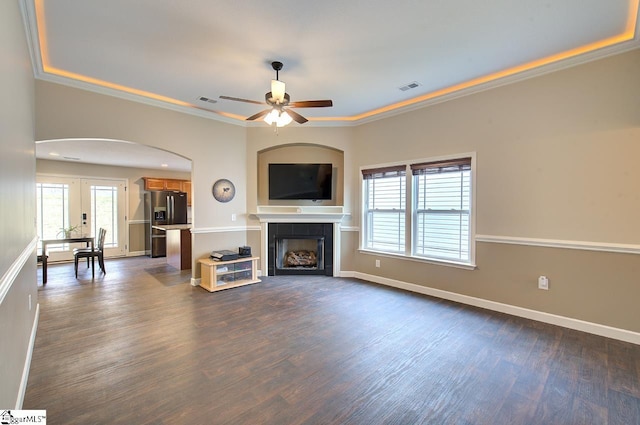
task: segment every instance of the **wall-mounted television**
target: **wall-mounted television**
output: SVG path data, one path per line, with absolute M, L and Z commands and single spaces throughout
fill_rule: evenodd
M 308 163 L 270 163 L 268 167 L 269 187 L 269 200 L 330 200 L 332 197 L 332 164 Z

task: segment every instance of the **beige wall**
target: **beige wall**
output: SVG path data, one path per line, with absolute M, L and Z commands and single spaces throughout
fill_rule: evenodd
M 477 153 L 476 186 L 476 226 L 478 235 L 634 245 L 640 245 L 640 189 L 640 169 L 637 165 L 640 149 L 640 49 L 631 52 L 469 96 L 357 127 L 355 141 L 358 154 L 354 159 L 353 173 L 361 166 L 470 152 Z M 479 242 L 477 246 L 477 270 L 470 271 L 400 259 L 382 258 L 382 268 L 375 268 L 376 255 L 357 253 L 354 263 L 356 271 L 531 309 L 640 332 L 640 311 L 633 300 L 640 299 L 638 276 L 640 257 L 636 255 L 511 245 Z M 538 275 L 550 277 L 550 291 L 537 290 Z
M 26 384 L 23 377 L 27 360 L 37 307 L 35 210 L 34 104 L 34 81 L 18 1 L 1 1 L 0 6 L 0 79 L 0 124 L 0 190 L 3 200 L 0 204 L 0 241 L 2 248 L 0 252 L 0 408 L 6 409 L 21 408 L 22 399 Z
M 191 174 L 187 172 L 180 172 L 157 169 L 146 169 L 127 167 L 118 167 L 62 161 L 47 160 L 37 159 L 36 164 L 36 173 L 42 174 L 91 178 L 126 179 L 128 183 L 128 209 L 126 213 L 129 225 L 128 234 L 128 253 L 145 253 L 145 230 L 148 225 L 143 222 L 145 218 L 144 207 L 144 182 L 143 177 L 153 177 L 191 180 Z

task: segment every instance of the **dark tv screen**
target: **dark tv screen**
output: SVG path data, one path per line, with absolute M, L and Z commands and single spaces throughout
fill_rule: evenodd
M 332 164 L 272 163 L 269 166 L 269 199 L 274 200 L 330 200 L 332 195 Z

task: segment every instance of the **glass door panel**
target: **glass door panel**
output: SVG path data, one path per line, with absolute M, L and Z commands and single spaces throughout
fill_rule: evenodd
M 82 226 L 86 233 L 97 235 L 100 228 L 106 229 L 105 246 L 105 256 L 121 256 L 126 254 L 125 207 L 125 182 L 120 180 L 82 179 Z

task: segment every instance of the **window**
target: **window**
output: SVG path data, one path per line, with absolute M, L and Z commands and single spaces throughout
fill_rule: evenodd
M 465 262 L 470 262 L 470 213 L 471 191 L 471 157 L 459 160 L 416 164 L 411 165 L 413 177 L 414 199 L 413 253 L 418 256 Z
M 363 224 L 362 249 L 385 252 L 430 260 L 458 263 L 470 265 L 473 263 L 472 206 L 472 156 L 461 158 L 427 161 L 362 170 L 363 180 Z M 409 187 L 411 207 L 408 211 L 406 207 L 407 187 Z M 407 166 L 411 169 L 411 178 L 406 174 Z M 412 229 L 405 235 L 405 228 Z
M 43 183 L 38 182 L 36 186 L 37 190 L 37 233 L 40 240 L 45 239 L 56 239 L 62 229 L 70 226 L 69 211 L 69 184 Z
M 405 252 L 406 182 L 406 166 L 400 166 L 362 170 L 364 186 L 364 225 L 366 237 L 364 243 L 365 248 L 376 250 L 394 252 Z

